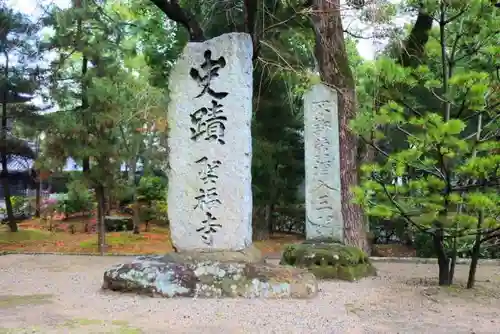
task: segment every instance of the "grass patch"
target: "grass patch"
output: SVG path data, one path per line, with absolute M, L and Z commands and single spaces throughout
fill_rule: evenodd
M 149 228 L 149 232 L 143 232 L 146 233 L 150 233 L 161 234 L 170 235 L 170 231 L 169 227 L 163 227 L 154 225 Z
M 9 232 L 8 227 L 0 227 L 0 244 L 10 244 L 26 242 L 33 241 L 37 241 L 51 239 L 52 235 L 50 232 L 33 229 L 27 229 L 21 230 L 21 229 L 17 232 Z
M 106 245 L 113 247 L 122 247 L 128 245 L 132 245 L 142 241 L 148 240 L 142 235 L 138 234 L 140 235 L 133 234 L 126 232 L 118 234 L 106 234 Z M 79 246 L 84 249 L 93 248 L 97 248 L 98 244 L 97 236 L 92 239 L 80 242 Z
M 143 332 L 139 328 L 131 327 L 127 321 L 122 321 L 118 320 L 112 322 L 95 319 L 76 318 L 57 324 L 55 328 L 63 330 L 69 333 L 68 330 L 77 329 L 84 327 L 88 333 L 117 334 L 142 334 Z M 24 328 L 4 328 L 0 327 L 0 334 L 10 334 L 33 333 L 39 333 L 39 334 L 51 332 L 55 326 L 50 326 L 50 329 L 45 326 L 36 326 Z
M 78 328 L 82 326 L 102 325 L 103 321 L 94 319 L 76 318 L 78 319 L 75 319 L 69 320 L 59 325 L 58 326 L 58 327 L 71 328 Z
M 69 320 L 57 326 L 61 328 L 65 328 L 74 329 L 84 327 L 92 327 L 88 328 L 89 332 L 93 328 L 99 329 L 99 333 L 120 334 L 140 334 L 144 333 L 139 329 L 134 327 L 131 327 L 127 321 L 115 320 L 110 323 L 106 321 L 95 319 L 76 318 L 76 319 Z M 111 328 L 107 332 L 102 331 L 102 327 L 108 327 L 110 324 L 112 328 Z
M 0 327 L 0 334 L 24 334 L 31 333 L 29 334 L 38 333 L 43 333 L 42 328 L 41 330 L 40 326 L 30 326 L 32 327 L 24 328 L 6 328 Z
M 37 305 L 49 303 L 51 302 L 52 295 L 48 294 L 34 294 L 32 295 L 0 295 L 0 309 L 11 308 L 20 306 L 33 305 Z

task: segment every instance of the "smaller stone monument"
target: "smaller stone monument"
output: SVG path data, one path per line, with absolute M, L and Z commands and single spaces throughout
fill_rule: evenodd
M 306 215 L 306 239 L 328 238 L 343 242 L 343 222 L 341 208 L 341 194 L 340 171 L 338 111 L 337 93 L 323 84 L 316 84 L 304 97 L 304 119 L 305 123 L 304 134 L 305 149 Z
M 339 144 L 338 99 L 336 91 L 321 83 L 315 85 L 304 96 L 304 118 L 305 122 L 304 137 L 305 144 L 306 234 L 306 241 L 302 244 L 287 245 L 281 259 L 281 264 L 287 264 L 307 268 L 320 278 L 336 278 L 346 280 L 354 280 L 376 273 L 365 252 L 355 247 L 343 245 L 344 231 L 341 206 L 340 154 Z
M 267 264 L 263 262 L 260 252 L 252 246 L 251 137 L 252 102 L 252 41 L 247 33 L 231 33 L 200 43 L 189 43 L 172 71 L 169 82 L 171 102 L 168 109 L 169 131 L 169 180 L 168 203 L 172 242 L 178 252 L 160 256 L 149 256 L 139 257 L 130 263 L 118 265 L 105 271 L 103 289 L 130 291 L 165 297 L 223 297 L 304 298 L 316 296 L 318 290 L 315 276 L 306 270 Z

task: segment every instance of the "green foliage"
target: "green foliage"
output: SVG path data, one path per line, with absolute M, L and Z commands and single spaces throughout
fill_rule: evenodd
M 15 214 L 21 214 L 24 210 L 27 204 L 28 204 L 28 200 L 26 197 L 20 196 L 13 196 L 11 197 L 12 207 Z
M 381 219 L 377 217 L 372 217 L 370 220 L 370 226 L 369 230 L 372 234 L 374 239 L 374 243 L 379 244 L 387 244 L 395 242 L 408 242 L 409 237 L 408 232 L 407 223 L 402 219 L 393 219 L 389 220 Z
M 28 16 L 21 13 L 15 9 L 10 8 L 3 0 L 0 4 L 0 22 L 1 26 L 0 41 L 0 53 L 2 57 L 0 64 L 0 102 L 1 106 L 0 119 L 0 156 L 2 177 L 8 178 L 8 166 L 21 167 L 25 158 L 32 159 L 36 157 L 36 153 L 21 136 L 29 133 L 31 131 L 21 131 L 28 128 L 30 122 L 32 128 L 36 128 L 37 123 L 42 117 L 38 113 L 38 108 L 31 101 L 39 87 L 40 72 L 36 64 L 40 56 L 36 51 L 36 35 L 41 27 L 30 20 Z M 17 231 L 17 225 L 14 217 L 17 209 L 13 209 L 13 204 L 10 197 L 10 190 L 8 182 L 3 183 L 3 190 L 7 217 L 11 231 Z
M 68 184 L 68 193 L 58 201 L 59 212 L 64 213 L 66 216 L 70 214 L 84 212 L 89 212 L 93 209 L 93 205 L 94 197 L 91 191 L 89 191 L 88 187 L 83 181 L 79 180 L 74 180 Z
M 137 188 L 138 198 L 139 201 L 144 201 L 150 203 L 157 200 L 163 200 L 166 198 L 167 188 L 166 181 L 159 177 L 142 177 Z
M 432 236 L 427 233 L 416 231 L 414 234 L 414 243 L 413 245 L 416 251 L 416 255 L 419 257 L 428 258 L 433 258 L 437 256 L 433 243 Z M 458 258 L 471 258 L 473 248 L 475 240 L 474 236 L 457 237 L 456 244 L 456 250 Z M 486 247 L 481 247 L 479 257 L 481 259 L 496 259 L 500 258 L 500 247 L 496 244 L 487 244 Z M 449 256 L 451 256 L 454 248 L 453 240 L 447 238 L 445 247 L 447 250 Z
M 133 228 L 133 223 L 132 218 L 128 217 L 114 216 L 106 216 L 104 219 L 105 228 L 107 232 L 120 231 L 131 231 Z
M 11 196 L 10 198 L 12 205 L 12 210 L 14 214 L 14 216 L 18 216 L 22 215 L 28 203 L 28 199 L 26 197 L 20 196 Z M 0 208 L 0 213 L 5 214 L 6 214 L 6 209 L 4 208 Z
M 168 206 L 166 201 L 167 189 L 167 183 L 165 179 L 157 176 L 143 176 L 140 180 L 137 190 L 137 198 L 140 203 L 139 206 L 139 215 L 141 221 L 148 222 L 155 220 L 162 222 L 168 222 L 168 211 L 167 213 Z
M 154 215 L 154 219 L 159 220 L 157 221 L 168 223 L 168 205 L 167 201 L 154 201 L 153 204 Z
M 362 166 L 362 184 L 354 190 L 357 202 L 363 205 L 368 215 L 385 219 L 401 218 L 417 231 L 416 240 L 417 248 L 434 255 L 438 250 L 430 240 L 431 236 L 437 237 L 440 245 L 450 256 L 454 237 L 459 245 L 476 234 L 490 236 L 500 229 L 500 194 L 498 190 L 500 173 L 500 145 L 498 139 L 500 104 L 498 99 L 500 79 L 497 75 L 498 60 L 492 55 L 499 50 L 493 36 L 500 30 L 500 17 L 498 12 L 487 6 L 486 2 L 477 0 L 457 8 L 450 6 L 444 8 L 447 21 L 432 31 L 425 55 L 419 66 L 403 68 L 395 60 L 382 56 L 364 68 L 365 74 L 360 81 L 362 111 L 351 126 L 376 152 L 375 160 Z M 458 246 L 460 252 L 465 248 Z

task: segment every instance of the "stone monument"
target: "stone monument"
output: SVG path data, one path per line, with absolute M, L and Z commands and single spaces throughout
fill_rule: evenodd
M 243 250 L 252 244 L 252 206 L 251 173 L 252 146 L 251 131 L 252 107 L 252 45 L 239 35 L 230 34 L 204 43 L 191 43 L 177 63 L 171 74 L 169 87 L 171 101 L 167 122 L 172 125 L 169 134 L 169 180 L 168 203 L 176 203 L 168 208 L 169 221 L 174 222 L 171 227 L 172 241 L 178 250 Z
M 337 91 L 330 88 L 322 83 L 313 86 L 304 96 L 304 120 L 305 164 L 306 240 L 303 244 L 287 245 L 282 256 L 281 263 L 310 269 L 319 278 L 335 278 L 347 280 L 355 280 L 362 277 L 374 274 L 375 270 L 369 261 L 368 257 L 362 250 L 343 244 L 344 232 L 341 204 L 340 158 L 338 108 L 338 102 Z
M 251 135 L 252 103 L 252 42 L 250 36 L 244 33 L 229 33 L 201 43 L 189 43 L 171 72 L 169 86 L 171 100 L 168 111 L 169 135 L 169 177 L 168 206 L 172 240 L 176 252 L 164 255 L 139 257 L 130 263 L 121 264 L 107 270 L 104 274 L 103 289 L 130 291 L 165 297 L 257 297 L 272 298 L 295 297 L 301 298 L 316 296 L 317 285 L 314 275 L 306 270 L 267 264 L 263 261 L 259 251 L 252 246 Z
M 338 110 L 337 92 L 322 84 L 316 84 L 304 96 L 304 122 L 305 161 L 306 207 L 306 239 L 320 239 L 327 238 L 343 242 L 343 222 L 341 208 L 341 195 L 340 172 Z

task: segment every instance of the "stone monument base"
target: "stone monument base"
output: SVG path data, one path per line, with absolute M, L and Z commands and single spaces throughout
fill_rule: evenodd
M 318 278 L 325 279 L 337 279 L 349 281 L 355 281 L 361 278 L 371 276 L 376 276 L 376 269 L 371 263 L 366 253 L 359 248 L 342 244 L 333 240 L 323 239 L 307 240 L 301 244 L 291 244 L 286 246 L 281 258 L 280 264 L 294 266 L 300 268 L 306 268 Z
M 318 291 L 316 277 L 305 269 L 294 268 L 264 263 L 257 249 L 250 248 L 241 252 L 218 251 L 212 252 L 182 252 L 156 256 L 141 256 L 128 263 L 117 265 L 105 271 L 104 276 L 103 289 L 149 295 L 153 297 L 163 297 L 167 298 L 178 297 L 216 298 L 223 297 L 264 298 L 276 299 L 283 298 L 310 298 L 316 296 Z

